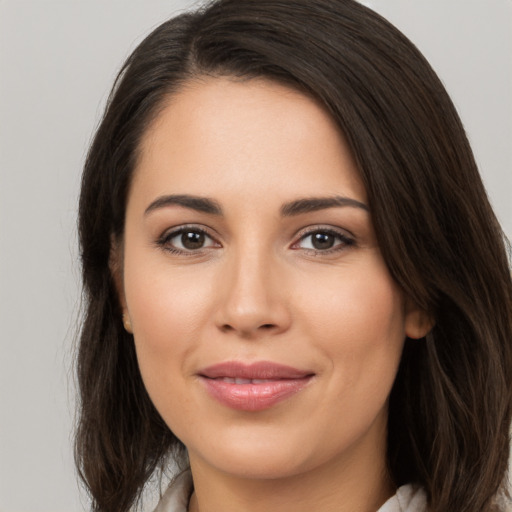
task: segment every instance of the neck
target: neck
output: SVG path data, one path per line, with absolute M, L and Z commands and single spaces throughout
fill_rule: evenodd
M 270 479 L 245 478 L 220 471 L 191 456 L 190 458 L 195 490 L 189 505 L 189 512 L 267 512 L 271 510 L 275 512 L 309 512 L 314 509 L 324 512 L 376 512 L 381 506 L 396 490 L 387 471 L 384 453 L 377 457 L 374 451 L 366 457 L 361 457 L 361 452 L 351 460 L 349 455 L 341 460 L 330 461 L 322 466 L 299 474 Z

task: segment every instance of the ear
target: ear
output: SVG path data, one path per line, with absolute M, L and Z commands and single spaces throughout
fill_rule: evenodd
M 432 315 L 415 304 L 411 299 L 407 299 L 405 306 L 405 332 L 407 337 L 413 339 L 419 339 L 425 337 L 435 325 L 435 321 Z
M 123 250 L 122 243 L 112 234 L 111 239 L 109 262 L 109 267 L 112 278 L 113 279 L 119 302 L 122 313 L 123 324 L 126 331 L 133 334 L 130 315 L 127 308 L 124 288 L 123 269 Z

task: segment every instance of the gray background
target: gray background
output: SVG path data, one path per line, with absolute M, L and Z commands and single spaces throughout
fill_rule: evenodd
M 71 438 L 74 410 L 74 393 L 71 364 L 79 301 L 79 271 L 76 244 L 76 206 L 81 165 L 94 128 L 97 124 L 108 90 L 122 61 L 148 31 L 176 11 L 193 4 L 187 0 L 0 0 L 0 512 L 73 512 L 85 509 L 87 500 L 79 494 L 72 462 Z M 475 151 L 491 200 L 509 237 L 512 233 L 512 0 L 371 0 L 363 2 L 388 17 L 416 43 L 439 73 L 459 109 Z

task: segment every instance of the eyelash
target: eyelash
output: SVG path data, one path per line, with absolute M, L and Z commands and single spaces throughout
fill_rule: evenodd
M 211 247 L 201 247 L 197 249 L 183 249 L 175 247 L 171 244 L 171 240 L 184 234 L 191 233 L 203 235 L 214 243 L 220 246 L 206 230 L 196 226 L 182 226 L 171 231 L 164 232 L 162 236 L 159 237 L 156 243 L 159 247 L 172 254 L 190 256 L 202 254 L 204 250 Z
M 308 229 L 300 234 L 299 240 L 292 245 L 292 249 L 299 250 L 298 245 L 303 241 L 316 234 L 329 235 L 337 239 L 339 243 L 335 243 L 332 248 L 322 249 L 309 248 L 303 249 L 310 254 L 317 255 L 327 255 L 339 252 L 344 250 L 351 246 L 355 246 L 355 240 L 349 236 L 342 232 L 331 228 L 327 228 L 319 226 L 315 226 Z
M 210 248 L 217 248 L 221 246 L 206 230 L 197 226 L 182 226 L 169 232 L 163 233 L 156 242 L 157 246 L 172 254 L 188 256 L 201 255 L 206 250 Z M 354 246 L 356 242 L 354 239 L 341 232 L 331 228 L 323 228 L 319 226 L 315 226 L 302 233 L 297 241 L 292 244 L 291 249 L 296 250 L 301 250 L 300 243 L 313 235 L 318 234 L 333 236 L 340 243 L 336 243 L 331 247 L 326 249 L 306 248 L 302 249 L 312 255 L 327 255 L 345 250 L 347 247 Z M 202 235 L 211 241 L 212 245 L 195 249 L 183 249 L 176 247 L 171 244 L 171 240 L 187 233 L 192 233 L 198 235 Z

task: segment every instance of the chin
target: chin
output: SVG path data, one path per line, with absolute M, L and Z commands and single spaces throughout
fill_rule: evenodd
M 239 453 L 235 454 L 231 453 L 223 458 L 215 458 L 214 460 L 217 470 L 235 477 L 254 480 L 274 480 L 292 477 L 305 472 L 310 468 L 304 460 L 299 461 L 287 454 L 276 454 L 274 449 L 271 453 Z
M 281 428 L 280 432 L 268 433 L 268 435 L 256 435 L 248 432 L 237 435 L 215 436 L 215 445 L 211 444 L 207 447 L 198 447 L 197 456 L 203 462 L 223 473 L 239 478 L 259 480 L 275 480 L 297 476 L 318 468 L 322 466 L 327 466 L 345 452 L 345 446 L 326 446 L 321 443 L 309 445 L 307 439 L 302 436 L 298 440 L 287 428 Z M 190 448 L 190 458 L 192 467 L 194 467 L 194 451 Z

